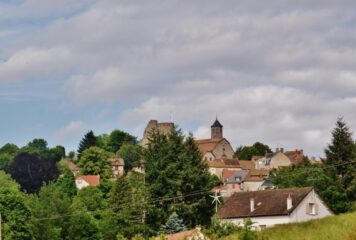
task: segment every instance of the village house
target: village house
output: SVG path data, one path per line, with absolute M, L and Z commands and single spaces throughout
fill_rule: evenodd
M 270 190 L 246 192 L 238 192 L 232 195 L 225 203 L 221 209 L 217 212 L 217 216 L 221 219 L 242 226 L 244 219 L 249 218 L 252 220 L 254 229 L 259 230 L 279 224 L 285 224 L 297 222 L 301 222 L 325 217 L 333 215 L 333 214 L 311 186 L 306 188 L 294 188 Z
M 77 189 L 79 189 L 79 190 L 89 186 L 96 186 L 100 184 L 100 175 L 84 175 L 82 176 L 77 176 L 75 180 L 75 184 Z
M 209 139 L 205 139 L 197 140 L 195 141 L 197 145 L 203 156 L 203 160 L 208 161 L 221 158 L 233 158 L 234 152 L 234 151 L 229 141 L 223 137 L 223 125 L 216 119 L 212 126 L 211 127 L 211 138 Z
M 291 151 L 284 152 L 284 148 L 277 148 L 275 152 L 273 153 L 266 153 L 265 157 L 259 158 L 256 156 L 253 157 L 252 160 L 255 164 L 255 168 L 258 169 L 273 169 L 281 167 L 295 165 L 299 163 L 303 160 L 304 156 L 303 154 L 303 150 L 299 150 Z
M 112 173 L 113 177 L 115 177 L 120 176 L 124 174 L 124 169 L 125 163 L 123 158 L 115 157 L 111 158 L 109 158 L 110 163 L 111 161 L 112 169 Z

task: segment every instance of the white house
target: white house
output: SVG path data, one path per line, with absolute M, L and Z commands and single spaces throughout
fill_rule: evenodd
M 82 175 L 84 176 L 80 176 L 76 177 L 75 182 L 77 189 L 81 189 L 90 186 L 96 186 L 100 184 L 100 175 Z
M 254 222 L 253 228 L 257 230 L 263 229 L 267 227 L 271 227 L 278 224 L 283 224 L 306 221 L 325 217 L 333 215 L 332 213 L 314 190 L 313 188 L 310 187 L 306 188 L 299 188 L 279 189 L 248 192 L 238 192 L 232 195 L 225 203 L 223 207 L 219 210 L 217 214 L 219 218 L 233 223 L 237 225 L 242 225 L 244 219 L 249 218 Z

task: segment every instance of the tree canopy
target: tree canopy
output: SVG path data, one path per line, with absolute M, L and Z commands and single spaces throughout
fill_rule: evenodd
M 272 152 L 269 146 L 259 142 L 257 142 L 252 145 L 253 146 L 241 146 L 237 148 L 233 156 L 241 160 L 251 160 L 251 158 L 255 155 L 259 156 L 263 156 L 267 153 L 271 153 Z
M 98 146 L 99 145 L 96 137 L 93 131 L 91 130 L 88 132 L 87 132 L 81 140 L 79 144 L 77 152 L 78 154 L 78 159 L 80 159 L 83 151 L 84 151 L 89 148 L 94 146 Z
M 109 158 L 110 154 L 104 150 L 98 147 L 93 146 L 87 149 L 82 152 L 82 156 L 79 160 L 78 165 L 82 174 L 87 175 L 100 175 L 100 176 L 105 178 L 110 177 L 111 173 L 111 164 L 109 160 Z

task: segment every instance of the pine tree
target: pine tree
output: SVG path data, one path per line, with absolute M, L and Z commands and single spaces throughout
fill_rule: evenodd
M 332 142 L 325 150 L 326 157 L 323 162 L 329 175 L 334 179 L 341 183 L 344 188 L 348 192 L 348 196 L 352 199 L 356 199 L 356 193 L 352 190 L 356 188 L 354 185 L 356 181 L 356 163 L 353 161 L 356 161 L 356 149 L 355 144 L 352 138 L 352 134 L 342 117 L 337 119 L 336 126 L 332 132 Z
M 130 203 L 131 199 L 131 190 L 132 190 L 129 182 L 126 176 L 123 175 L 118 177 L 111 191 L 110 197 L 109 201 L 111 210 L 116 213 L 120 212 L 121 211 L 126 208 L 129 208 L 128 204 Z
M 182 219 L 180 219 L 176 212 L 173 212 L 169 217 L 166 223 L 160 227 L 159 233 L 170 234 L 179 232 L 184 231 L 186 230 L 186 226 L 184 224 Z
M 80 159 L 81 155 L 84 150 L 89 148 L 93 146 L 98 146 L 98 142 L 97 139 L 92 130 L 90 130 L 90 131 L 86 133 L 80 142 L 78 148 L 77 152 L 78 154 L 78 159 Z

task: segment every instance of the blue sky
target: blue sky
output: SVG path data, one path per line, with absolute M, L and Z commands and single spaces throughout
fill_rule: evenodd
M 9 0 L 0 2 L 0 106 L 2 110 L 0 121 L 0 145 L 10 142 L 22 146 L 34 138 L 45 138 L 51 146 L 62 144 L 69 150 L 74 150 L 84 133 L 92 128 L 97 134 L 106 133 L 116 128 L 127 131 L 140 138 L 147 122 L 151 119 L 162 121 L 173 121 L 185 131 L 192 131 L 197 138 L 209 137 L 210 126 L 217 115 L 224 126 L 225 135 L 235 147 L 242 145 L 250 145 L 257 141 L 265 142 L 273 148 L 302 149 L 309 155 L 322 156 L 324 148 L 330 140 L 330 133 L 338 116 L 343 116 L 351 129 L 356 130 L 356 74 L 355 70 L 356 36 L 356 3 L 352 1 L 271 1 L 265 2 L 257 1 L 211 0 L 183 1 L 173 0 L 131 1 L 101 0 Z

